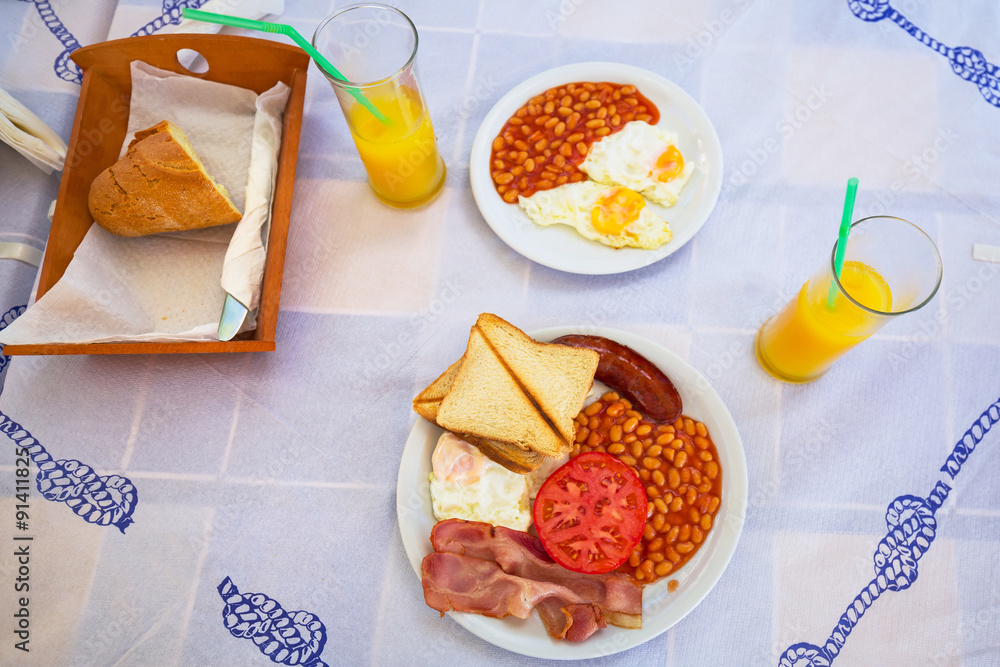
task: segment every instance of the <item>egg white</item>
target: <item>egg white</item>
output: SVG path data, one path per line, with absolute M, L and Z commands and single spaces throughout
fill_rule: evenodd
M 531 510 L 527 477 L 513 472 L 487 458 L 476 448 L 450 433 L 445 432 L 440 438 L 434 454 L 435 469 L 430 473 L 430 489 L 433 513 L 438 520 L 453 518 L 484 522 L 524 531 L 531 525 Z M 473 461 L 452 464 L 465 456 L 472 457 Z M 448 467 L 456 468 L 454 474 Z M 443 452 L 437 448 L 447 448 Z M 458 471 L 459 466 L 465 470 Z
M 681 191 L 690 179 L 695 167 L 689 155 L 683 155 L 684 166 L 680 174 L 669 182 L 661 182 L 656 178 L 655 167 L 658 158 L 672 145 L 679 149 L 677 134 L 659 125 L 654 126 L 641 121 L 633 121 L 626 124 L 621 130 L 602 139 L 591 146 L 586 159 L 580 166 L 581 171 L 586 172 L 591 180 L 608 185 L 620 185 L 635 190 L 652 201 L 667 206 L 672 206 L 677 202 Z
M 542 226 L 564 224 L 573 227 L 584 237 L 615 248 L 630 247 L 654 249 L 669 241 L 673 235 L 668 224 L 646 205 L 639 213 L 639 217 L 619 234 L 600 233 L 594 226 L 591 219 L 591 211 L 601 196 L 615 187 L 588 181 L 575 183 L 568 183 L 550 190 L 540 191 L 529 197 L 519 197 L 518 203 L 527 216 L 535 223 Z

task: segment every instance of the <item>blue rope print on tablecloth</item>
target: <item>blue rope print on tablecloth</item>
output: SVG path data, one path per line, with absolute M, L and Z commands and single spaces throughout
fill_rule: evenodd
M 164 0 L 161 15 L 138 30 L 131 34 L 132 37 L 152 34 L 168 24 L 178 24 L 181 19 L 182 9 L 186 7 L 196 9 L 202 6 L 207 0 Z
M 42 20 L 51 33 L 57 38 L 64 47 L 64 51 L 57 56 L 54 65 L 55 74 L 61 79 L 72 82 L 82 83 L 82 72 L 77 65 L 70 60 L 70 55 L 81 46 L 74 36 L 63 24 L 56 14 L 48 0 L 21 0 L 33 3 Z
M 285 611 L 278 602 L 261 593 L 241 593 L 230 578 L 226 577 L 217 589 L 225 604 L 222 615 L 225 626 L 234 637 L 248 639 L 254 642 L 261 653 L 269 657 L 274 663 L 291 666 L 300 665 L 307 667 L 329 667 L 320 657 L 327 639 L 326 627 L 314 614 L 304 611 Z
M 56 14 L 48 0 L 20 0 L 24 2 L 32 2 L 46 26 L 66 49 L 56 57 L 53 70 L 60 79 L 82 84 L 82 71 L 70 58 L 71 54 L 82 46 L 65 26 Z M 150 35 L 167 25 L 180 23 L 181 12 L 184 7 L 197 8 L 203 5 L 207 0 L 164 0 L 161 15 L 135 32 L 130 36 Z
M 18 317 L 25 312 L 27 306 L 25 305 L 13 307 L 0 317 L 0 330 L 4 329 Z M 10 357 L 6 355 L 0 354 L 0 373 L 2 373 L 9 363 Z
M 886 514 L 887 534 L 878 544 L 874 556 L 875 577 L 850 604 L 822 648 L 808 643 L 800 643 L 789 646 L 779 660 L 778 667 L 825 667 L 832 664 L 846 642 L 847 638 L 865 612 L 884 591 L 903 591 L 916 581 L 918 573 L 918 562 L 928 549 L 935 538 L 937 526 L 934 514 L 944 503 L 952 487 L 943 479 L 938 481 L 927 498 L 908 495 L 898 496 L 889 506 Z M 992 426 L 1000 421 L 1000 398 L 978 418 L 957 443 L 940 471 L 946 474 L 948 481 L 953 481 L 964 463 Z
M 889 0 L 848 0 L 848 5 L 854 15 L 865 21 L 876 22 L 888 18 L 920 42 L 949 59 L 953 71 L 962 78 L 977 85 L 984 98 L 992 105 L 1000 107 L 1000 68 L 989 62 L 981 51 L 970 47 L 949 47 L 939 42 L 911 22 L 889 4 Z
M 19 424 L 0 412 L 0 430 L 20 449 L 25 449 L 37 467 L 36 486 L 41 495 L 48 500 L 63 502 L 89 523 L 105 526 L 111 525 L 117 527 L 122 533 L 133 522 L 132 515 L 137 503 L 137 492 L 130 480 L 118 475 L 100 477 L 91 467 L 72 459 L 54 460 L 37 440 Z

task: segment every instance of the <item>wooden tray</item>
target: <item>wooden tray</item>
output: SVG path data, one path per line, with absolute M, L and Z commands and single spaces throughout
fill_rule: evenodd
M 71 354 L 138 354 L 270 351 L 275 349 L 275 334 L 309 58 L 301 49 L 267 40 L 236 36 L 178 34 L 136 37 L 106 42 L 76 50 L 71 57 L 85 72 L 49 237 L 39 276 L 37 295 L 39 299 L 62 277 L 74 253 L 93 222 L 88 206 L 89 188 L 96 175 L 117 161 L 127 130 L 131 90 L 130 62 L 140 60 L 159 68 L 212 81 L 240 86 L 262 94 L 280 81 L 292 88 L 283 117 L 283 125 L 261 297 L 256 329 L 230 341 L 160 343 L 148 342 L 117 342 L 82 344 L 5 345 L 2 353 L 9 355 Z M 178 62 L 177 53 L 184 48 L 200 52 L 209 66 L 204 74 L 191 73 Z

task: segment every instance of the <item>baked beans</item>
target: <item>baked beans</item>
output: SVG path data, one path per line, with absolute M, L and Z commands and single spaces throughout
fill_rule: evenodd
M 576 418 L 577 429 L 572 456 L 589 451 L 601 451 L 614 455 L 637 471 L 646 488 L 647 500 L 647 521 L 642 539 L 620 570 L 646 585 L 678 570 L 697 552 L 711 530 L 721 502 L 722 476 L 716 449 L 704 424 L 683 415 L 671 424 L 659 424 L 648 419 L 632 408 L 630 402 L 615 392 L 609 392 L 584 409 Z
M 585 159 L 590 147 L 594 142 L 619 130 L 632 120 L 642 120 L 655 125 L 659 119 L 659 110 L 632 85 L 606 83 L 578 82 L 552 88 L 528 100 L 506 123 L 493 141 L 491 155 L 491 176 L 498 194 L 508 203 L 516 203 L 519 196 L 530 196 L 538 191 L 550 189 L 566 183 L 582 181 L 587 176 L 577 168 Z

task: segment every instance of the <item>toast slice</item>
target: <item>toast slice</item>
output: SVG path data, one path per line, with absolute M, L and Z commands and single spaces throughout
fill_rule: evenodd
M 460 435 L 460 437 L 476 447 L 487 457 L 511 471 L 520 474 L 527 474 L 539 468 L 544 461 L 546 457 L 534 451 L 523 449 L 516 445 L 485 439 L 470 435 Z
M 448 392 L 462 364 L 464 356 L 454 363 L 439 377 L 413 399 L 413 410 L 430 422 L 437 424 L 437 414 L 441 401 Z
M 591 350 L 535 341 L 521 330 L 493 314 L 484 313 L 477 319 L 477 325 L 486 339 L 498 354 L 534 404 L 567 443 L 573 443 L 576 428 L 574 420 L 581 410 L 592 385 L 599 360 L 599 354 Z
M 437 421 L 440 426 L 457 433 L 465 433 L 518 446 L 524 450 L 532 450 L 546 456 L 559 457 L 570 448 L 569 441 L 562 437 L 537 408 L 478 326 L 472 326 L 464 360 L 449 391 L 442 400 L 438 410 Z
M 575 420 L 591 388 L 600 356 L 594 351 L 555 344 L 540 343 L 494 314 L 482 313 L 471 330 L 465 354 L 413 400 L 413 409 L 427 420 L 458 435 L 481 450 L 488 457 L 515 472 L 524 473 L 537 469 L 546 457 L 559 458 L 570 451 L 575 435 Z
M 545 457 L 533 451 L 525 450 L 515 445 L 493 441 L 470 434 L 456 434 L 463 439 L 479 449 L 482 453 L 495 462 L 516 473 L 525 474 L 532 472 L 541 465 Z M 441 401 L 448 392 L 463 362 L 464 356 L 454 363 L 413 400 L 413 408 L 419 415 L 438 426 L 437 415 Z

